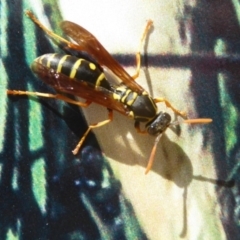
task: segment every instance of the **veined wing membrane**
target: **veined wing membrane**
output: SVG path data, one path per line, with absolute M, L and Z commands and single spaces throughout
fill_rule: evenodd
M 58 73 L 54 70 L 46 67 L 38 62 L 34 62 L 32 66 L 34 71 L 42 81 L 51 86 L 58 91 L 80 97 L 85 99 L 99 104 L 105 107 L 110 109 L 115 110 L 125 115 L 128 115 L 128 111 L 123 104 L 117 101 L 113 97 L 113 92 L 99 86 L 97 87 L 86 82 L 72 79 L 61 73 Z
M 132 90 L 135 91 L 140 94 L 145 90 L 141 87 L 141 86 L 134 81 L 134 80 L 124 69 L 108 52 L 101 44 L 92 34 L 82 27 L 72 22 L 66 21 L 61 22 L 61 27 L 65 34 L 67 35 L 75 41 L 79 46 L 79 50 L 81 51 L 85 51 L 89 54 L 96 59 L 96 60 L 101 66 L 105 66 L 112 70 L 124 83 L 127 86 Z
M 145 90 L 138 84 L 133 79 L 124 69 L 108 52 L 101 44 L 92 34 L 82 27 L 74 23 L 67 21 L 62 22 L 61 26 L 63 31 L 78 44 L 72 43 L 56 34 L 48 29 L 35 17 L 31 11 L 26 11 L 27 16 L 31 18 L 34 23 L 38 25 L 41 29 L 57 42 L 60 45 L 64 48 L 64 46 L 74 50 L 87 52 L 90 55 L 103 67 L 107 67 L 122 80 L 125 84 L 127 86 L 132 90 L 140 94 Z

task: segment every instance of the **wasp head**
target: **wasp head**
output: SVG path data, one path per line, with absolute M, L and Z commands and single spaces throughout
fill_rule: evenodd
M 147 132 L 151 135 L 156 136 L 164 132 L 169 126 L 171 122 L 171 117 L 168 113 L 164 112 L 160 112 L 155 118 L 148 123 L 146 125 Z

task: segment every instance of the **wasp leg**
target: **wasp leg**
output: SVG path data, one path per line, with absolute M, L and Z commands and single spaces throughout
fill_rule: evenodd
M 142 47 L 143 49 L 144 40 L 146 37 L 153 23 L 152 20 L 148 20 L 147 24 L 142 35 L 139 46 L 138 52 L 136 54 L 136 63 L 137 67 L 136 68 L 136 72 L 132 77 L 134 80 L 139 77 L 141 64 L 141 52 L 140 54 Z
M 146 130 L 144 131 L 140 129 L 140 122 L 136 121 L 135 122 L 134 126 L 136 130 L 139 134 L 147 134 L 147 131 Z
M 157 145 L 162 135 L 163 134 L 161 134 L 157 136 L 155 140 L 154 145 L 151 152 L 148 162 L 145 172 L 146 175 L 151 169 L 152 168 L 155 157 L 156 152 L 157 148 Z
M 34 96 L 49 98 L 52 98 L 61 100 L 72 104 L 77 105 L 81 107 L 88 107 L 91 103 L 91 101 L 85 100 L 87 101 L 83 103 L 69 98 L 63 95 L 59 94 L 51 94 L 47 93 L 33 92 L 26 91 L 12 90 L 7 90 L 7 94 L 10 95 L 17 95 Z
M 46 28 L 34 15 L 31 11 L 27 10 L 26 9 L 25 14 L 37 25 L 47 34 L 56 41 L 57 41 L 57 43 L 61 45 L 62 44 L 64 45 L 65 43 L 68 47 L 73 48 L 74 48 L 74 44 L 73 44 L 67 40 L 63 38 Z
M 177 110 L 176 108 L 171 105 L 169 101 L 164 98 L 155 98 L 154 101 L 155 103 L 164 102 L 167 107 L 172 109 L 176 114 L 182 116 L 180 117 L 186 118 L 187 116 L 186 112 Z
M 108 114 L 108 119 L 94 124 L 90 125 L 87 130 L 84 134 L 75 148 L 72 152 L 75 156 L 78 152 L 81 147 L 86 138 L 89 133 L 93 128 L 97 128 L 107 124 L 113 120 L 113 111 L 110 109 L 108 109 L 109 113 Z

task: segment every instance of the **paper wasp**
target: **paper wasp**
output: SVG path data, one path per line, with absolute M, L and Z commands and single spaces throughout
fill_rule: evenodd
M 6 90 L 9 95 L 21 95 L 36 96 L 59 99 L 82 107 L 86 107 L 93 102 L 101 105 L 107 108 L 109 112 L 108 119 L 95 124 L 91 124 L 73 151 L 74 154 L 77 154 L 81 146 L 91 129 L 105 125 L 113 120 L 113 109 L 126 116 L 135 120 L 135 128 L 140 133 L 147 133 L 156 137 L 156 139 L 146 169 L 146 173 L 151 169 L 156 151 L 157 145 L 163 132 L 171 125 L 171 117 L 167 112 L 158 111 L 156 103 L 162 102 L 176 114 L 182 117 L 184 123 L 208 123 L 212 121 L 211 119 L 186 119 L 186 114 L 173 107 L 170 102 L 163 98 L 152 98 L 135 80 L 139 75 L 141 62 L 140 53 L 140 48 L 136 56 L 136 62 L 137 68 L 135 76 L 130 76 L 123 68 L 107 51 L 92 34 L 82 27 L 74 23 L 67 21 L 62 22 L 61 27 L 65 34 L 75 41 L 75 43 L 69 41 L 57 35 L 42 25 L 32 12 L 26 10 L 26 15 L 65 50 L 72 50 L 78 52 L 86 52 L 94 61 L 94 63 L 83 58 L 78 58 L 72 55 L 54 54 L 46 54 L 34 60 L 32 67 L 33 72 L 43 81 L 57 90 L 60 94 L 53 94 L 13 90 Z M 141 41 L 140 47 L 142 47 L 143 41 L 149 30 L 153 22 L 149 20 L 145 28 Z M 62 94 L 69 94 L 86 99 L 86 102 L 82 102 L 71 99 Z M 140 123 L 146 123 L 145 130 L 140 130 Z

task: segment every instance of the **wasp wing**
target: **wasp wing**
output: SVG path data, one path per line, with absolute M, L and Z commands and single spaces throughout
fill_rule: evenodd
M 134 80 L 124 69 L 109 53 L 101 44 L 92 34 L 82 27 L 72 22 L 67 21 L 63 21 L 61 25 L 62 30 L 79 45 L 78 48 L 81 51 L 85 51 L 89 54 L 103 67 L 105 66 L 113 71 L 122 81 L 127 86 L 132 90 L 140 94 L 145 90 L 138 84 L 134 81 Z M 77 49 L 77 44 L 73 44 L 75 49 L 76 47 Z
M 95 86 L 84 81 L 77 80 L 71 79 L 67 76 L 61 73 L 58 73 L 54 70 L 46 67 L 38 62 L 34 61 L 32 65 L 33 70 L 42 81 L 51 86 L 58 91 L 80 97 L 85 99 L 99 104 L 105 107 L 110 109 L 115 110 L 125 115 L 128 115 L 129 111 L 123 104 L 115 100 L 113 97 L 114 92 L 99 86 Z

